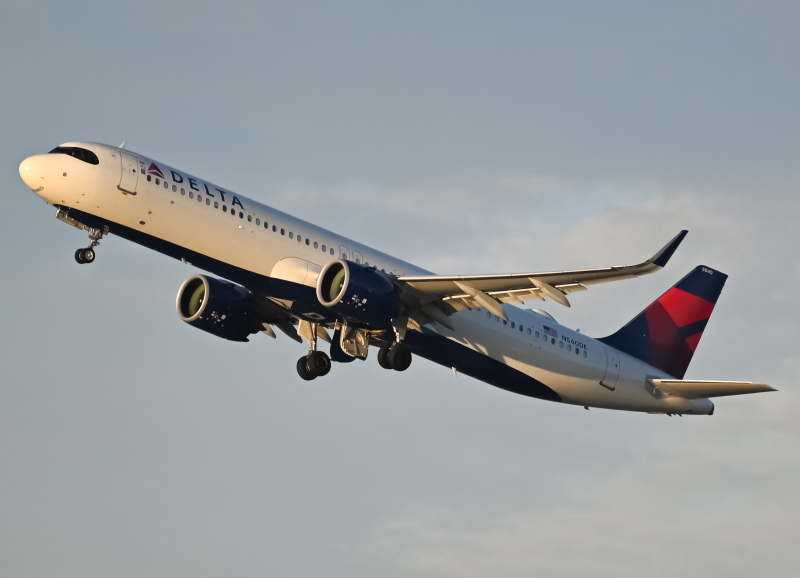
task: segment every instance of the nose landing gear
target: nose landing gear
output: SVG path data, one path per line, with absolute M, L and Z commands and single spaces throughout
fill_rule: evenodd
M 74 256 L 77 263 L 82 264 L 88 264 L 94 262 L 96 255 L 94 247 L 98 246 L 103 235 L 108 234 L 108 228 L 105 226 L 103 230 L 91 228 L 89 230 L 90 245 L 86 249 L 77 249 Z
M 75 260 L 80 264 L 85 264 L 92 263 L 96 256 L 94 251 L 90 246 L 89 248 L 76 250 L 75 255 Z

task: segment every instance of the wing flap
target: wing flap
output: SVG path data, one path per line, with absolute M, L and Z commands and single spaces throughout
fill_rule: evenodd
M 774 391 L 778 391 L 766 384 L 756 382 L 734 381 L 709 381 L 689 380 L 657 379 L 653 378 L 648 380 L 655 390 L 654 395 L 659 393 L 689 399 L 697 399 Z

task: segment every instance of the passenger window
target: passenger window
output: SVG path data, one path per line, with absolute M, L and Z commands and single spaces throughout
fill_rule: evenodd
M 503 324 L 506 325 L 508 324 L 507 320 L 503 320 Z
M 313 246 L 316 250 L 318 247 L 318 242 L 315 241 L 313 244 Z
M 564 345 L 563 341 L 559 341 L 559 347 L 563 349 Z
M 288 235 L 290 239 L 293 239 L 293 232 L 289 232 L 289 235 Z
M 189 198 L 192 199 L 194 198 L 194 195 L 192 191 L 190 191 L 189 194 Z
M 537 340 L 540 336 L 539 332 L 537 330 L 535 333 L 535 337 Z
M 147 175 L 147 180 L 149 183 L 152 179 L 151 180 L 151 175 Z
M 172 187 L 172 191 L 175 192 L 177 191 L 177 186 L 173 184 Z
M 206 198 L 206 205 L 209 205 L 210 207 L 211 202 L 210 204 L 210 199 Z
M 248 222 L 252 222 L 252 217 L 253 216 L 249 215 L 248 214 L 247 219 Z
M 583 357 L 586 358 L 587 358 L 587 351 L 584 350 L 583 353 Z
M 185 195 L 186 193 L 185 189 L 183 188 L 181 188 L 181 195 Z
M 256 226 L 260 226 L 261 222 L 260 224 L 260 219 L 257 218 L 256 221 Z
M 321 248 L 322 252 L 327 252 L 326 250 L 326 246 L 324 245 L 322 245 Z
M 281 228 L 280 233 L 281 231 L 281 235 L 285 235 L 285 229 Z
M 308 246 L 310 243 L 308 238 L 305 239 L 305 244 Z
M 334 255 L 334 250 L 332 247 L 330 250 L 330 254 L 333 255 Z
M 522 332 L 523 330 L 523 326 L 520 325 L 519 327 L 519 331 Z M 530 330 L 527 331 L 530 333 Z
M 228 206 L 224 205 L 223 204 L 222 209 L 225 212 L 227 212 L 227 207 Z
M 580 352 L 580 351 L 577 347 L 575 350 L 576 354 L 578 354 L 579 356 Z
M 197 198 L 198 202 L 202 202 L 202 198 L 201 195 L 198 195 Z
M 275 232 L 277 232 L 277 229 L 275 225 L 272 226 L 272 231 Z
M 568 344 L 567 347 L 567 351 L 570 352 L 571 352 L 572 348 L 572 346 Z
M 551 340 L 550 340 L 552 345 L 555 345 L 555 338 L 551 338 Z
M 244 217 L 243 212 L 239 212 L 239 217 L 240 219 Z
M 346 260 L 347 258 L 347 254 L 345 253 L 342 254 L 342 259 Z
M 487 316 L 490 320 L 492 316 L 492 315 L 490 311 L 489 313 L 487 310 Z
M 214 208 L 217 209 L 219 208 L 219 206 L 218 202 L 215 201 L 214 204 Z
M 302 240 L 301 235 L 298 234 L 297 237 L 298 242 L 301 242 Z
M 532 334 L 530 333 L 532 333 L 530 328 L 527 329 L 527 334 L 530 335 Z
M 515 322 L 512 322 L 511 325 L 512 328 L 515 328 L 516 326 Z
M 167 181 L 164 181 L 164 188 L 167 189 L 168 189 L 169 186 Z
M 267 231 L 269 228 L 267 223 L 265 220 L 264 225 L 264 227 Z
M 155 183 L 156 181 L 156 185 L 160 185 L 160 179 L 158 178 L 156 178 Z

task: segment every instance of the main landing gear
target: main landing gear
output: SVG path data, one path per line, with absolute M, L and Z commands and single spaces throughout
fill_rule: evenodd
M 381 367 L 385 369 L 392 369 L 398 371 L 405 371 L 410 365 L 412 361 L 412 354 L 406 347 L 401 344 L 385 344 L 380 349 L 377 356 L 378 362 Z
M 331 361 L 328 355 L 321 351 L 311 351 L 308 355 L 300 358 L 297 362 L 296 368 L 298 373 L 301 378 L 307 381 L 311 381 L 317 377 L 321 377 L 327 375 L 331 368 Z
M 310 350 L 308 355 L 302 357 L 297 361 L 296 368 L 299 375 L 303 380 L 310 381 L 318 377 L 326 376 L 331 371 L 331 360 L 327 354 L 317 349 L 317 326 L 301 320 L 301 329 L 297 332 L 308 340 Z
M 96 255 L 94 247 L 98 246 L 103 235 L 108 233 L 107 227 L 102 230 L 98 229 L 89 229 L 90 245 L 86 248 L 76 250 L 75 257 L 76 262 L 80 264 L 88 264 L 94 262 Z

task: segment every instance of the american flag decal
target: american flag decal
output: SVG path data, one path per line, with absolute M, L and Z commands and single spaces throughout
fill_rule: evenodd
M 555 338 L 558 338 L 558 334 L 556 330 L 551 328 L 547 326 L 543 326 L 544 335 L 545 334 Z

